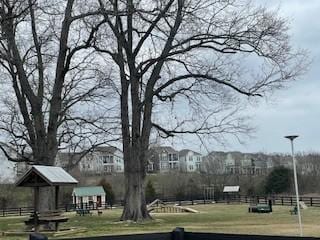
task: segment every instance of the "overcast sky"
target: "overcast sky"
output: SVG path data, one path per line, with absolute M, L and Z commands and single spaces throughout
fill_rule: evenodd
M 235 145 L 233 149 L 249 152 L 263 151 L 268 152 L 286 152 L 290 151 L 289 142 L 282 136 L 290 134 L 296 134 L 300 136 L 295 143 L 295 149 L 298 151 L 315 151 L 320 152 L 320 79 L 320 27 L 319 22 L 320 4 L 320 0 L 310 0 L 306 1 L 300 0 L 269 1 L 265 3 L 272 7 L 278 6 L 280 1 L 280 14 L 289 19 L 291 27 L 292 40 L 292 44 L 298 47 L 306 49 L 310 52 L 310 56 L 313 61 L 308 72 L 303 78 L 298 81 L 293 83 L 288 89 L 277 93 L 270 102 L 262 104 L 257 108 L 252 111 L 253 121 L 257 128 L 256 136 L 244 146 Z
M 292 134 L 301 136 L 295 142 L 295 150 L 302 152 L 320 152 L 320 46 L 320 26 L 319 22 L 320 6 L 320 0 L 259 0 L 269 8 L 280 8 L 280 15 L 284 16 L 290 23 L 291 28 L 289 33 L 292 35 L 291 42 L 293 46 L 306 49 L 310 52 L 310 56 L 312 63 L 308 72 L 304 77 L 290 85 L 288 89 L 278 92 L 267 102 L 263 102 L 257 107 L 249 110 L 252 117 L 252 122 L 257 128 L 254 138 L 247 140 L 244 146 L 232 140 L 225 147 L 218 145 L 206 147 L 211 150 L 254 152 L 264 152 L 268 153 L 279 152 L 291 152 L 289 142 L 283 136 Z M 188 142 L 186 141 L 184 146 L 205 153 L 206 149 L 200 147 L 200 143 L 196 140 Z M 175 146 L 179 149 L 184 145 L 179 145 Z

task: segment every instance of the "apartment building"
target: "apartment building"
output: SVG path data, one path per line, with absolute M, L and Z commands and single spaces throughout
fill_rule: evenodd
M 89 153 L 80 161 L 79 166 L 80 171 L 85 173 L 92 174 L 101 174 L 124 173 L 124 167 L 123 154 L 121 150 L 115 147 L 111 146 L 101 146 L 96 148 L 93 152 Z
M 148 154 L 148 159 L 147 172 L 152 173 L 158 173 L 156 172 L 165 173 L 171 171 L 179 171 L 179 152 L 169 146 L 154 146 L 149 149 Z
M 179 156 L 180 170 L 183 172 L 200 172 L 201 168 L 202 159 L 202 155 L 199 153 L 188 149 L 184 149 L 180 151 L 179 152 Z
M 274 167 L 273 158 L 268 155 L 260 153 L 252 153 L 230 152 L 212 152 L 206 156 L 203 162 L 201 167 L 203 171 L 214 174 L 226 174 L 249 175 L 267 175 L 270 169 Z

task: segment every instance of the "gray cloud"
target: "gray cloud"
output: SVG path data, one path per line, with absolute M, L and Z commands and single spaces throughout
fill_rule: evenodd
M 300 135 L 295 144 L 297 151 L 320 151 L 320 126 L 319 122 L 320 116 L 320 51 L 320 26 L 319 22 L 320 0 L 310 0 L 306 1 L 298 0 L 260 0 L 259 3 L 271 9 L 279 9 L 279 14 L 290 22 L 291 43 L 295 47 L 309 50 L 310 57 L 313 61 L 307 74 L 299 80 L 289 85 L 288 89 L 275 93 L 273 97 L 266 102 L 261 101 L 258 106 L 249 108 L 248 112 L 252 117 L 252 124 L 257 127 L 255 137 L 246 141 L 246 145 L 240 145 L 235 139 L 229 139 L 229 144 L 223 147 L 218 145 L 212 145 L 208 146 L 209 150 L 236 150 L 246 152 L 290 152 L 290 147 L 289 142 L 282 137 L 289 134 L 296 134 Z M 190 138 L 189 141 L 183 141 L 184 146 L 193 149 L 199 146 L 199 140 L 195 138 Z M 197 150 L 205 151 L 199 147 Z

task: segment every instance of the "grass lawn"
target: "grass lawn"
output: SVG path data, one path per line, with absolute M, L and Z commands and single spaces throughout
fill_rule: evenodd
M 78 216 L 74 213 L 66 213 L 70 218 L 68 222 L 61 225 L 62 228 L 76 227 L 84 231 L 70 235 L 62 236 L 59 237 L 86 236 L 93 236 L 119 234 L 141 233 L 152 232 L 165 232 L 172 231 L 176 226 L 184 227 L 186 231 L 203 232 L 232 233 L 254 234 L 275 235 L 299 235 L 297 216 L 289 214 L 290 207 L 274 206 L 272 214 L 268 214 L 248 213 L 246 204 L 238 205 L 212 204 L 210 205 L 194 205 L 193 208 L 199 210 L 201 213 L 156 213 L 152 214 L 155 220 L 142 223 L 118 222 L 121 213 L 121 209 L 105 210 L 101 216 L 98 216 L 96 212 L 91 216 Z M 319 225 L 320 219 L 320 208 L 309 208 L 302 211 L 302 217 L 304 232 L 304 236 L 316 236 L 320 237 L 320 229 Z M 6 217 L 0 219 L 0 233 L 6 231 L 20 231 L 24 228 L 23 217 Z M 4 236 L 4 239 L 12 240 L 15 239 L 26 239 L 26 237 Z

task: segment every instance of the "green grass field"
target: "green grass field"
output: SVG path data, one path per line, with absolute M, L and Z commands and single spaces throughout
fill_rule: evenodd
M 121 213 L 121 209 L 105 210 L 100 217 L 95 211 L 92 216 L 78 216 L 74 213 L 66 213 L 70 218 L 68 222 L 61 225 L 61 228 L 69 228 L 76 227 L 77 229 L 74 234 L 55 236 L 56 237 L 91 236 L 155 232 L 165 232 L 172 231 L 176 226 L 184 227 L 186 231 L 205 232 L 228 233 L 258 234 L 269 235 L 299 235 L 297 216 L 289 214 L 290 207 L 285 207 L 275 206 L 273 214 L 268 214 L 248 213 L 246 204 L 238 205 L 212 204 L 210 205 L 194 205 L 193 208 L 199 210 L 201 213 L 159 213 L 151 214 L 155 220 L 141 223 L 121 222 L 118 221 Z M 305 236 L 316 236 L 320 237 L 320 229 L 319 225 L 320 219 L 320 208 L 309 208 L 302 211 L 302 217 L 304 233 Z M 6 217 L 0 219 L 0 232 L 21 231 L 24 229 L 23 217 Z M 10 236 L 4 236 L 3 239 L 26 239 L 26 237 Z

